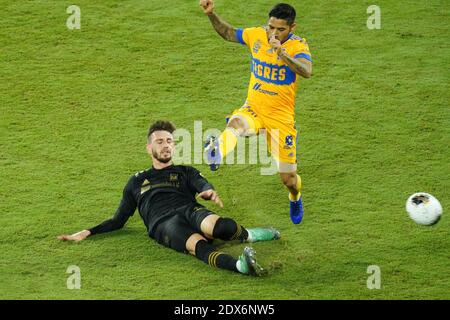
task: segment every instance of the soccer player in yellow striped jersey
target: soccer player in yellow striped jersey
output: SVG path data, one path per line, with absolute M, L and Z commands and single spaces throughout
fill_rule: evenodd
M 295 95 L 301 77 L 307 78 L 311 77 L 312 69 L 312 59 L 306 40 L 293 34 L 296 27 L 295 19 L 296 15 L 295 9 L 290 5 L 281 3 L 274 6 L 269 13 L 269 19 L 266 26 L 241 29 L 235 28 L 215 14 L 213 0 L 200 0 L 200 5 L 218 34 L 227 41 L 239 43 L 248 47 L 252 56 L 250 81 L 246 100 L 244 105 L 233 112 L 225 129 L 219 137 L 210 137 L 205 145 L 208 162 L 212 170 L 217 170 L 223 160 L 236 146 L 238 136 L 247 136 L 260 133 L 263 128 L 267 135 L 267 141 L 272 157 L 276 160 L 281 179 L 289 191 L 291 221 L 295 224 L 301 223 L 303 216 L 303 204 L 301 194 L 301 179 L 297 172 L 296 144 L 297 132 L 295 128 Z

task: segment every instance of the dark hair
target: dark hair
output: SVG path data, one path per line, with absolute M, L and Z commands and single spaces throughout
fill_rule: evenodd
M 295 21 L 296 16 L 296 12 L 294 8 L 291 5 L 283 3 L 279 3 L 273 7 L 269 13 L 269 18 L 274 17 L 274 18 L 286 20 L 288 25 L 292 25 Z
M 158 131 L 167 131 L 172 134 L 176 129 L 176 128 L 171 122 L 167 121 L 163 121 L 159 120 L 160 121 L 157 121 L 151 125 L 148 131 L 147 139 L 150 140 L 150 137 L 153 132 Z

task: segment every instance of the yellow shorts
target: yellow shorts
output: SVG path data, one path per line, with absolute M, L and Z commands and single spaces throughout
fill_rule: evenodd
M 244 106 L 234 111 L 228 121 L 237 118 L 243 121 L 245 128 L 245 136 L 249 136 L 261 134 L 265 131 L 267 146 L 269 151 L 278 164 L 279 172 L 292 172 L 297 170 L 296 144 L 297 138 L 297 131 L 294 123 L 288 123 L 278 120 L 272 118 L 262 117 L 258 114 L 248 105 L 244 105 Z

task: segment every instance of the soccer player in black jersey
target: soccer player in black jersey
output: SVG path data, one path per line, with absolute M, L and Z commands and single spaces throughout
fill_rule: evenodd
M 190 253 L 211 266 L 257 276 L 262 275 L 265 270 L 256 262 L 254 250 L 250 247 L 246 247 L 242 255 L 237 259 L 216 249 L 211 243 L 213 239 L 230 240 L 239 240 L 243 242 L 252 242 L 279 239 L 280 235 L 278 231 L 273 228 L 259 228 L 247 229 L 238 224 L 232 218 L 223 218 L 204 207 L 196 201 L 196 196 L 205 200 L 210 200 L 223 207 L 222 201 L 212 185 L 194 168 L 189 166 L 173 165 L 172 158 L 175 147 L 172 134 L 175 129 L 172 123 L 165 121 L 158 121 L 149 128 L 148 135 L 147 151 L 152 158 L 153 164 L 152 168 L 137 173 L 131 176 L 123 191 L 123 196 L 119 206 L 113 217 L 94 227 L 71 235 L 64 235 L 58 236 L 59 240 L 81 241 L 89 236 L 121 229 L 137 209 L 148 231 L 148 235 L 159 243 L 180 252 Z

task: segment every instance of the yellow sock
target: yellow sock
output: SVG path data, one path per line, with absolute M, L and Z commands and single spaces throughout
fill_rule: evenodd
M 291 195 L 293 194 L 289 192 L 289 199 L 292 201 L 296 201 L 300 199 L 301 195 L 301 189 L 302 185 L 301 178 L 298 174 L 297 176 L 297 180 L 296 189 L 298 192 L 297 196 Z
M 237 134 L 234 128 L 226 128 L 222 133 L 219 138 L 219 146 L 222 159 L 223 158 L 225 158 L 227 154 L 231 152 L 236 146 L 237 142 Z

